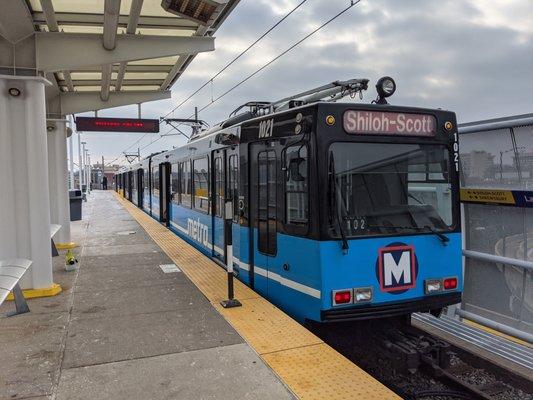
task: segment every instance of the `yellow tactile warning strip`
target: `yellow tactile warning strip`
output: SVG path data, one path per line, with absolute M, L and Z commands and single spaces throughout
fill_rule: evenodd
M 260 356 L 298 398 L 305 400 L 340 398 L 374 400 L 401 399 L 399 397 L 302 326 L 238 280 L 235 280 L 235 297 L 243 303 L 242 307 L 229 309 L 225 309 L 218 304 L 227 296 L 227 274 L 215 263 L 167 229 L 131 203 L 116 195 L 120 202 L 162 249 L 199 289 L 234 328 Z

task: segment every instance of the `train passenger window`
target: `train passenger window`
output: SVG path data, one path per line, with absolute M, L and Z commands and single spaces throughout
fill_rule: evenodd
M 144 172 L 144 180 L 143 178 L 144 184 L 144 194 L 143 199 L 145 203 L 146 201 L 146 207 L 149 207 L 150 197 L 150 185 L 149 170 L 148 168 L 143 170 Z
M 190 169 L 190 165 L 189 161 L 181 162 L 180 175 L 180 190 L 181 204 L 187 207 L 191 207 L 191 184 Z
M 286 176 L 285 183 L 285 220 L 287 224 L 300 225 L 306 225 L 308 221 L 308 166 L 307 145 L 298 145 L 289 147 L 285 149 L 285 172 Z
M 179 163 L 175 163 L 171 165 L 171 186 L 170 190 L 171 196 L 171 202 L 175 204 L 179 204 L 180 203 L 179 198 Z
M 238 196 L 238 159 L 237 155 L 230 155 L 228 162 L 228 193 L 230 198 L 232 202 L 233 210 L 233 221 L 238 222 L 239 215 L 238 202 L 239 201 Z
M 223 217 L 224 201 L 224 172 L 223 165 L 221 157 L 215 157 L 215 172 L 214 170 L 215 177 L 215 215 L 218 217 Z
M 276 155 L 274 151 L 263 151 L 258 154 L 258 220 L 258 250 L 262 253 L 270 255 L 275 255 L 277 251 L 276 230 L 277 208 L 276 199 Z
M 196 210 L 202 211 L 209 214 L 209 174 L 208 159 L 205 157 L 193 161 L 193 203 Z
M 155 197 L 159 198 L 159 167 L 157 166 L 152 168 L 152 193 Z

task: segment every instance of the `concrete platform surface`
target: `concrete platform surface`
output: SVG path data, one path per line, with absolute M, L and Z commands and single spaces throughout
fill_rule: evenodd
M 64 251 L 54 259 L 54 280 L 63 287 L 63 293 L 54 297 L 28 300 L 31 313 L 9 318 L 3 317 L 14 305 L 9 302 L 0 307 L 0 399 L 203 399 L 290 399 L 295 398 L 273 372 L 214 308 L 182 272 L 163 273 L 158 265 L 173 263 L 132 217 L 114 199 L 111 192 L 94 191 L 83 205 L 84 219 L 72 224 L 73 239 L 81 245 L 74 251 L 79 261 L 77 269 L 71 272 L 64 271 Z

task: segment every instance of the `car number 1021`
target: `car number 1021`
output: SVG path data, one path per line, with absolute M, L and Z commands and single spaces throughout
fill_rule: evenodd
M 265 120 L 260 122 L 259 127 L 259 132 L 258 137 L 261 138 L 267 138 L 272 137 L 273 133 L 273 129 L 274 121 L 273 119 L 268 119 L 270 120 Z
M 458 137 L 458 133 L 456 132 L 455 131 L 454 136 L 453 151 L 454 161 L 455 171 L 458 172 L 459 172 L 459 152 Z

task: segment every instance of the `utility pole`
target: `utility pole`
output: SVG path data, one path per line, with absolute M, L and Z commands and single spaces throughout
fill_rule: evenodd
M 103 181 L 104 183 L 105 171 L 104 161 L 104 157 L 102 154 L 102 169 L 101 186 L 102 191 L 104 188 Z

